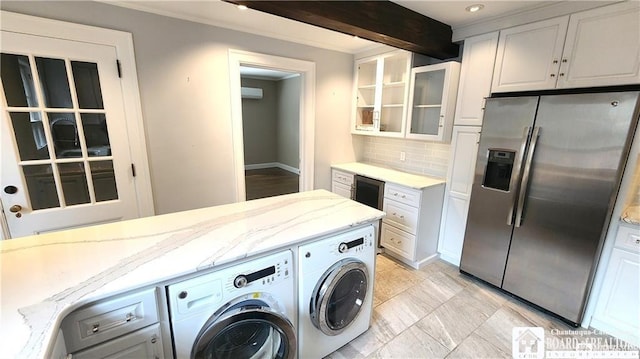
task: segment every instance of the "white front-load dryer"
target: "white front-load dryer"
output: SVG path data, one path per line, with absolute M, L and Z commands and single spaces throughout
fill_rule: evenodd
M 321 358 L 335 351 L 363 333 L 369 328 L 371 322 L 374 272 L 376 250 L 374 230 L 372 225 L 298 247 L 299 263 L 298 282 L 299 300 L 298 304 L 299 348 L 300 359 L 316 359 Z
M 171 328 L 175 356 L 179 359 L 187 358 L 280 359 L 297 359 L 297 332 L 294 324 L 296 319 L 295 284 L 291 251 L 283 252 L 248 261 L 210 273 L 167 286 Z

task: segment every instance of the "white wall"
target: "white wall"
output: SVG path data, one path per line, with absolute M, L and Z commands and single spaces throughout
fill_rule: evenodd
M 289 78 L 277 82 L 278 102 L 278 112 L 277 131 L 278 135 L 277 148 L 277 156 L 278 162 L 293 168 L 299 169 L 300 153 L 299 139 L 300 117 L 300 102 L 301 80 L 300 76 Z
M 263 97 L 260 99 L 242 99 L 242 115 L 244 150 L 244 161 L 245 165 L 272 163 L 278 161 L 278 118 L 277 114 L 278 110 L 279 97 L 277 89 L 277 82 L 272 80 L 263 80 L 247 78 L 242 78 L 241 83 L 243 87 L 259 88 L 263 90 Z
M 330 189 L 330 164 L 355 160 L 349 127 L 354 56 L 259 36 L 88 1 L 61 2 L 57 1 L 1 1 L 0 7 L 4 10 L 130 32 L 133 36 L 143 111 L 156 213 L 160 214 L 189 209 L 233 202 L 235 198 L 235 185 L 230 110 L 228 49 L 237 49 L 316 62 L 315 188 Z

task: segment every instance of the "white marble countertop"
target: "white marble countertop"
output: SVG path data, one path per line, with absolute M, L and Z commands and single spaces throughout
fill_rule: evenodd
M 149 285 L 218 265 L 281 248 L 380 219 L 384 213 L 323 190 L 313 191 L 114 223 L 9 240 L 0 242 L 0 358 L 44 358 L 63 317 L 79 306 L 110 295 Z
M 357 162 L 352 163 L 336 164 L 332 165 L 333 168 L 383 181 L 393 183 L 420 190 L 424 188 L 436 185 L 444 184 L 445 180 L 441 178 L 413 174 L 369 164 Z

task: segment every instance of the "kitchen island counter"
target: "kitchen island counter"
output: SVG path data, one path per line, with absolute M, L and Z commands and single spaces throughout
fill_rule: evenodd
M 9 240 L 0 242 L 0 358 L 37 358 L 46 356 L 62 319 L 73 310 L 87 303 L 120 293 L 246 258 L 294 246 L 303 242 L 378 220 L 384 216 L 382 212 L 323 190 L 319 190 L 132 220 Z

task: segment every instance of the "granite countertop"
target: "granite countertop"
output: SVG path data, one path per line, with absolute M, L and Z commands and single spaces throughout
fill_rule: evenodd
M 79 306 L 111 295 L 146 286 L 251 256 L 291 246 L 301 242 L 377 220 L 383 217 L 384 213 L 323 190 L 313 191 L 157 216 L 9 240 L 0 242 L 0 358 L 35 358 L 44 357 L 63 317 Z
M 445 180 L 441 178 L 412 174 L 400 171 L 369 164 L 357 162 L 352 163 L 338 164 L 331 165 L 333 168 L 361 175 L 386 182 L 393 183 L 420 190 L 427 187 L 444 184 Z

